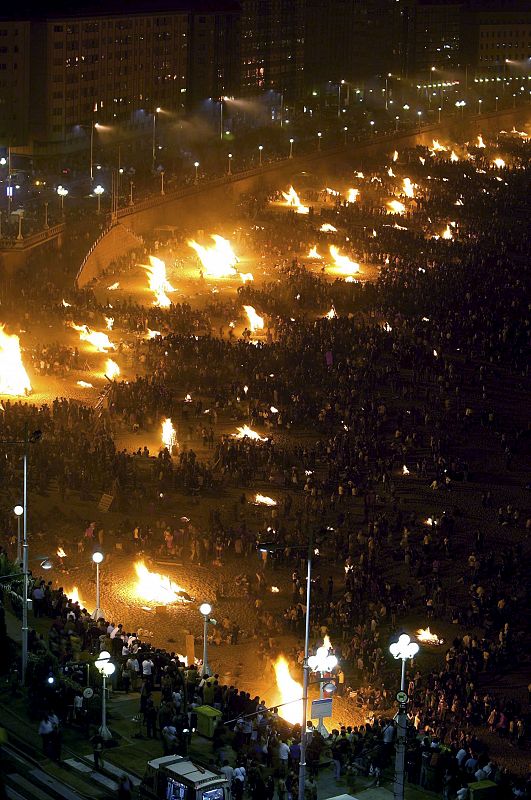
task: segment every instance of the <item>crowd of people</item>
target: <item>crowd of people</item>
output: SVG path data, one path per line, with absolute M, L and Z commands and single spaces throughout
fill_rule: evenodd
M 411 779 L 462 799 L 462 780 L 496 779 L 503 797 L 531 788 L 491 761 L 488 744 L 499 737 L 518 749 L 527 747 L 529 706 L 512 691 L 500 696 L 489 689 L 494 676 L 507 672 L 526 651 L 525 617 L 529 598 L 524 569 L 531 523 L 524 495 L 529 481 L 523 462 L 527 446 L 528 339 L 526 257 L 529 250 L 529 143 L 510 136 L 496 147 L 459 147 L 458 162 L 425 147 L 412 148 L 390 164 L 368 163 L 347 179 L 360 189 L 357 202 L 323 201 L 316 190 L 308 189 L 309 215 L 279 215 L 260 194 L 241 202 L 260 223 L 253 232 L 258 256 L 275 267 L 274 280 L 241 286 L 235 299 L 215 301 L 200 310 L 178 303 L 166 310 L 113 300 L 114 323 L 140 373 L 135 380 L 116 382 L 97 409 L 62 397 L 43 407 L 4 399 L 0 416 L 2 438 L 19 438 L 26 424 L 42 431 L 42 441 L 31 453 L 33 492 L 87 497 L 109 491 L 128 516 L 119 530 L 95 530 L 102 542 L 190 563 L 226 565 L 244 574 L 242 585 L 254 599 L 254 617 L 248 627 L 265 662 L 277 654 L 276 636 L 303 634 L 305 588 L 300 554 L 311 530 L 317 551 L 312 626 L 314 640 L 329 632 L 346 677 L 345 697 L 370 685 L 373 721 L 362 729 L 338 731 L 327 743 L 340 774 L 351 770 L 384 771 L 394 744 L 384 715 L 392 681 L 386 649 L 390 634 L 413 617 L 460 631 L 435 669 L 408 674 L 411 720 L 416 732 L 408 750 Z M 190 725 L 174 696 L 184 682 L 190 704 L 210 698 L 228 720 L 254 713 L 250 731 L 234 731 L 237 755 L 255 792 L 270 792 L 261 765 L 270 766 L 292 733 L 257 704 L 230 705 L 236 689 L 183 676 L 176 654 L 155 652 L 152 670 L 167 711 L 153 713 L 143 688 L 142 712 L 152 731 L 172 727 L 179 748 Z M 107 642 L 107 625 L 92 623 L 51 586 L 43 588 L 43 608 L 54 620 L 49 645 L 63 662 Z M 27 286 L 28 325 L 33 317 L 103 319 L 109 308 L 89 290 L 69 293 L 67 308 L 51 278 L 47 287 Z M 333 280 L 303 257 L 309 243 L 323 254 L 331 241 L 340 241 L 354 260 L 379 267 L 375 281 Z M 118 431 L 136 433 L 157 428 L 163 416 L 174 419 L 180 446 L 177 451 L 119 450 L 114 442 Z M 209 512 L 194 526 L 160 511 L 157 497 L 188 494 Z M 268 607 L 266 583 L 287 568 L 292 576 L 292 600 L 280 616 Z M 236 337 L 227 322 L 242 316 L 241 304 L 253 305 L 266 319 L 265 333 Z M 41 370 L 65 369 L 80 356 L 43 343 L 33 357 Z M 293 754 L 275 771 L 278 798 L 294 796 Z M 260 540 L 272 545 L 257 575 L 247 574 L 246 558 Z M 12 491 L 18 465 L 0 460 L 0 481 Z M 262 508 L 250 502 L 259 485 L 277 498 L 275 506 Z M 393 193 L 408 205 L 405 215 L 382 211 Z M 261 432 L 261 440 L 233 436 L 242 422 Z M 110 651 L 127 664 L 121 633 L 111 638 Z M 413 200 L 397 189 L 406 173 L 416 188 Z M 10 494 L 1 514 L 4 531 L 12 527 Z M 220 493 L 231 493 L 229 508 L 214 508 Z M 493 151 L 502 150 L 508 166 L 493 166 Z M 324 220 L 334 224 L 337 239 L 319 230 Z M 151 520 L 135 519 L 142 503 L 152 511 Z M 40 520 L 34 520 L 33 534 L 50 535 Z M 42 290 L 54 301 L 44 310 L 38 299 Z M 15 299 L 5 299 L 6 317 L 16 312 Z M 293 663 L 300 663 L 300 647 L 293 648 Z M 440 236 L 448 223 L 453 240 Z

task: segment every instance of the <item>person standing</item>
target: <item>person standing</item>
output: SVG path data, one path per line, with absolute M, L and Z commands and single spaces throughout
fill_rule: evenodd
M 104 740 L 98 731 L 92 738 L 91 741 L 93 749 L 93 753 L 95 769 L 99 772 L 103 767 L 104 763 L 103 758 Z

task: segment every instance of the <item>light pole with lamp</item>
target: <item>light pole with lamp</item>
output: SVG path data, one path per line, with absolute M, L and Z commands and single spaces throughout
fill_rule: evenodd
M 420 131 L 421 125 L 422 111 L 420 110 L 418 111 L 417 112 L 419 129 Z
M 152 170 L 156 169 L 155 168 L 156 152 L 156 126 L 157 116 L 161 111 L 161 107 L 156 107 L 153 113 L 152 141 Z
M 347 144 L 347 141 L 348 127 L 346 126 L 343 127 L 344 139 L 344 145 L 346 148 Z
M 130 180 L 130 190 L 129 201 L 129 205 L 132 206 L 134 205 L 133 196 L 133 189 L 134 185 L 133 180 Z
M 100 652 L 98 658 L 95 662 L 95 666 L 102 676 L 102 701 L 101 708 L 102 714 L 101 721 L 101 725 L 99 729 L 99 733 L 103 740 L 107 741 L 112 739 L 112 735 L 106 723 L 106 679 L 112 675 L 115 671 L 115 666 L 110 660 L 111 656 L 109 652 L 104 650 Z
M 442 122 L 441 121 L 441 113 L 442 109 L 439 105 L 438 110 L 438 123 Z
M 61 200 L 61 209 L 62 215 L 64 212 L 64 198 L 69 194 L 68 189 L 67 189 L 61 185 L 60 184 L 57 188 L 57 194 L 60 196 Z
M 289 154 L 289 158 L 292 159 L 293 157 L 293 148 L 294 140 L 295 139 L 291 138 L 289 140 L 290 147 Z
M 28 561 L 28 553 L 29 547 L 27 533 L 27 484 L 28 462 L 28 445 L 37 442 L 42 438 L 42 433 L 39 429 L 29 435 L 26 427 L 24 433 L 24 439 L 20 440 L 7 440 L 0 443 L 0 445 L 24 445 L 23 458 L 23 499 L 22 510 L 23 528 L 22 551 L 23 579 L 22 612 L 22 640 L 21 683 L 25 684 L 28 659 L 28 592 L 29 584 Z
M 16 556 L 17 564 L 20 564 L 22 554 L 21 551 L 21 517 L 25 511 L 21 505 L 16 505 L 13 510 L 13 511 L 17 518 L 17 554 Z
M 195 172 L 195 176 L 194 181 L 197 185 L 198 179 L 198 169 L 200 165 L 198 161 L 195 161 L 194 164 Z
M 316 672 L 320 674 L 319 687 L 320 685 L 320 699 L 324 698 L 323 684 L 326 679 L 323 677 L 325 673 L 330 673 L 334 670 L 338 663 L 338 659 L 334 654 L 330 653 L 330 648 L 323 645 L 316 649 L 315 655 L 308 657 L 308 666 L 312 672 Z M 328 736 L 328 732 L 320 716 L 319 721 L 318 729 L 323 737 Z
M 321 150 L 321 143 L 322 133 L 320 130 L 318 133 L 317 131 L 318 143 L 318 152 L 322 151 Z
M 94 131 L 100 127 L 98 122 L 91 124 L 90 147 L 90 179 L 92 183 L 94 177 L 93 173 L 94 157 L 93 159 L 94 151 Z
M 94 613 L 94 618 L 96 622 L 100 617 L 100 579 L 99 568 L 104 559 L 104 556 L 102 552 L 97 549 L 92 555 L 92 560 L 96 567 L 96 605 Z
M 212 608 L 210 604 L 205 602 L 199 608 L 199 610 L 202 615 L 204 620 L 203 637 L 203 660 L 201 672 L 202 677 L 204 678 L 210 675 L 210 669 L 208 663 L 208 624 L 212 621 L 209 616 L 212 612 Z
M 392 77 L 392 73 L 388 73 L 385 79 L 385 109 L 388 110 L 389 101 L 388 84 L 388 79 Z
M 395 132 L 399 131 L 398 130 L 399 124 L 399 119 L 400 119 L 398 115 L 396 116 L 395 117 Z
M 232 153 L 229 153 L 228 156 L 228 175 L 231 175 L 232 173 L 232 169 L 231 165 L 233 156 Z
M 163 197 L 165 195 L 164 182 L 164 170 L 161 170 L 161 174 L 160 172 L 161 178 L 161 186 L 160 193 Z
M 104 188 L 100 185 L 97 185 L 94 189 L 94 193 L 97 197 L 97 214 L 99 215 L 101 211 L 101 196 L 104 192 Z
M 318 550 L 314 550 L 313 541 L 313 532 L 310 531 L 307 552 L 306 597 L 305 632 L 304 643 L 302 702 L 302 714 L 299 771 L 298 778 L 299 785 L 298 792 L 298 800 L 305 800 L 306 755 L 307 715 L 309 676 L 311 669 L 309 662 L 310 613 L 311 601 L 311 586 L 312 564 L 313 554 L 318 555 Z M 262 554 L 280 550 L 284 551 L 285 547 L 275 544 L 261 544 L 257 547 Z M 307 549 L 304 545 L 293 549 Z
M 497 113 L 498 109 L 498 106 L 499 96 L 495 96 L 495 110 Z
M 258 147 L 259 153 L 259 165 L 261 168 L 262 164 L 262 157 L 263 145 L 259 145 Z
M 395 775 L 393 796 L 394 800 L 404 800 L 405 768 L 406 743 L 407 735 L 407 713 L 406 709 L 408 697 L 405 688 L 405 677 L 406 661 L 415 657 L 419 651 L 419 645 L 411 640 L 408 634 L 402 634 L 397 641 L 390 645 L 389 650 L 394 659 L 402 661 L 400 690 L 396 695 L 399 706 L 397 721 L 397 736 L 395 766 Z
M 483 99 L 478 99 L 478 115 L 482 114 L 481 113 L 481 106 L 483 101 L 481 100 Z
M 337 115 L 339 119 L 341 116 L 341 87 L 345 84 L 345 80 L 341 80 L 339 84 L 338 85 L 338 108 Z

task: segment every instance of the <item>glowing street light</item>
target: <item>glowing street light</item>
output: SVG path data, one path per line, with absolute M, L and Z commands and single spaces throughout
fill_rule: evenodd
M 101 196 L 104 192 L 104 188 L 100 185 L 97 185 L 94 189 L 94 193 L 97 197 L 98 204 L 97 207 L 97 213 L 100 214 L 101 208 Z
M 308 657 L 308 666 L 311 672 L 319 673 L 321 677 L 320 682 L 320 699 L 323 699 L 324 695 L 323 689 L 324 675 L 332 672 L 338 664 L 338 658 L 331 652 L 331 645 L 327 636 L 324 642 L 316 651 L 315 655 Z M 318 730 L 325 737 L 328 733 L 320 717 Z
M 21 560 L 21 517 L 25 511 L 21 505 L 16 505 L 13 510 L 13 511 L 17 518 L 17 554 L 16 556 L 17 564 L 20 564 Z
M 344 146 L 348 145 L 347 144 L 347 141 L 348 127 L 346 126 L 343 127 L 344 137 Z
M 263 146 L 261 145 L 258 146 L 259 154 L 259 166 L 262 166 L 262 156 Z
M 295 139 L 291 138 L 289 140 L 290 147 L 289 156 L 290 159 L 293 158 L 293 148 L 294 140 Z
M 92 560 L 96 566 L 96 607 L 94 613 L 94 618 L 97 622 L 100 616 L 100 582 L 99 567 L 104 559 L 104 554 L 100 551 L 95 551 L 92 555 Z
M 320 153 L 321 149 L 321 144 L 322 132 L 319 131 L 317 134 L 318 140 L 318 150 Z
M 210 619 L 209 615 L 211 614 L 212 608 L 209 603 L 205 602 L 199 608 L 200 613 L 203 615 L 204 620 L 203 643 L 203 661 L 201 673 L 203 678 L 210 675 L 210 669 L 208 663 L 207 653 L 208 639 L 208 626 L 209 622 L 215 623 L 215 621 Z
M 234 154 L 230 153 L 228 155 L 228 175 L 230 175 L 232 174 L 232 170 L 231 166 L 233 155 Z
M 61 212 L 65 211 L 64 210 L 64 198 L 69 194 L 68 189 L 67 189 L 61 185 L 59 185 L 56 190 L 61 199 Z
M 478 99 L 478 115 L 481 114 L 481 106 L 483 101 L 481 100 L 483 99 Z
M 198 179 L 198 169 L 200 165 L 198 161 L 196 161 L 194 162 L 195 172 L 195 177 L 194 181 L 197 185 Z
M 415 657 L 419 651 L 419 645 L 411 640 L 408 634 L 402 634 L 397 641 L 389 645 L 389 650 L 394 659 L 402 661 L 400 690 L 397 694 L 397 699 L 399 703 L 399 712 L 397 718 L 397 737 L 395 767 L 394 800 L 404 800 L 405 766 L 407 727 L 407 714 L 406 709 L 408 697 L 405 691 L 405 669 L 406 661 Z
M 103 740 L 108 740 L 112 739 L 112 735 L 106 724 L 106 679 L 112 675 L 115 671 L 115 666 L 110 660 L 111 656 L 109 652 L 104 650 L 100 652 L 98 658 L 95 662 L 95 666 L 102 675 L 102 701 L 101 706 L 102 714 L 101 725 L 99 729 L 99 733 Z

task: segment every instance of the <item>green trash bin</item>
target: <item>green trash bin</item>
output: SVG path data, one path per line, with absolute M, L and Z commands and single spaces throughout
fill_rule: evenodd
M 494 800 L 497 796 L 496 792 L 498 788 L 497 784 L 489 780 L 484 780 L 468 784 L 470 800 Z
M 215 728 L 219 720 L 222 716 L 222 712 L 208 705 L 203 705 L 195 709 L 197 716 L 197 731 L 199 734 L 208 738 L 213 738 Z

